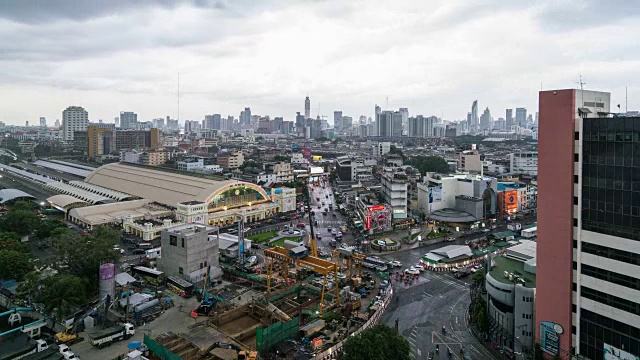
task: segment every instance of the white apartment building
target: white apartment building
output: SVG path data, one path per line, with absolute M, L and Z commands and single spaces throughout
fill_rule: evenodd
M 512 153 L 509 155 L 510 159 L 510 173 L 520 173 L 537 176 L 538 170 L 538 152 L 520 152 L 516 153 Z
M 392 208 L 392 217 L 395 219 L 403 219 L 407 217 L 408 182 L 404 171 L 396 171 L 392 168 L 385 168 L 385 173 L 381 176 L 382 191 L 384 202 Z
M 378 142 L 378 143 L 374 145 L 372 149 L 373 149 L 372 154 L 375 157 L 381 157 L 386 154 L 390 152 L 390 148 L 391 144 L 390 142 Z
M 199 159 L 195 159 L 188 161 L 181 161 L 177 162 L 177 169 L 183 171 L 193 171 L 196 169 L 203 169 L 204 167 L 204 160 L 201 158 L 197 158 Z
M 469 171 L 476 172 L 480 173 L 482 169 L 482 165 L 481 156 L 477 150 L 465 150 L 459 154 L 459 169 L 463 171 Z
M 63 111 L 63 118 L 62 122 L 63 134 L 63 139 L 66 141 L 74 141 L 74 131 L 86 131 L 89 124 L 88 116 L 88 112 L 83 108 L 79 106 L 70 106 Z
M 486 176 L 482 177 L 478 174 L 461 173 L 445 175 L 427 173 L 423 183 L 417 183 L 418 193 L 418 209 L 421 213 L 428 214 L 438 210 L 456 208 L 456 197 L 460 195 L 478 198 L 482 198 L 489 187 L 490 202 L 491 200 L 491 212 L 497 211 L 497 196 L 498 184 L 497 179 Z

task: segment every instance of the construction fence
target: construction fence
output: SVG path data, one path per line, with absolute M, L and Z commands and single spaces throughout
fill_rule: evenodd
M 299 321 L 297 316 L 291 320 L 285 323 L 279 322 L 269 326 L 270 327 L 256 329 L 256 348 L 258 352 L 262 354 L 271 349 L 276 344 L 288 338 L 296 336 L 299 330 Z
M 144 335 L 143 343 L 148 347 L 151 352 L 163 360 L 181 360 L 181 357 L 173 353 L 162 345 L 146 335 Z

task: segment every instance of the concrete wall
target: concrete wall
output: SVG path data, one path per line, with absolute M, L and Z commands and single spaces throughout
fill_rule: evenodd
M 532 349 L 534 344 L 535 332 L 535 288 L 528 288 L 521 285 L 515 285 L 514 305 L 514 329 L 515 337 L 519 338 L 514 341 L 514 351 L 518 352 L 522 352 L 522 347 L 526 347 L 528 349 Z M 530 319 L 525 318 L 522 314 L 529 315 Z M 527 335 L 531 332 L 531 336 Z
M 543 320 L 558 323 L 566 330 L 560 335 L 560 348 L 567 352 L 571 349 L 572 304 L 573 205 L 574 141 L 576 102 L 576 90 L 568 89 L 553 91 L 540 91 L 539 96 L 539 129 L 538 210 L 537 271 L 536 329 L 535 334 L 539 336 L 539 323 Z

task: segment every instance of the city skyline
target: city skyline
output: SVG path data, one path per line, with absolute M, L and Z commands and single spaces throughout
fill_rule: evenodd
M 89 112 L 90 121 L 110 121 L 122 111 L 136 112 L 142 122 L 165 116 L 178 117 L 177 86 L 180 71 L 180 120 L 202 120 L 206 114 L 239 115 L 241 110 L 250 106 L 252 113 L 295 120 L 295 112 L 304 112 L 304 96 L 311 97 L 311 117 L 321 114 L 331 120 L 333 111 L 341 110 L 345 116 L 375 117 L 372 110 L 376 103 L 386 110 L 409 109 L 409 115 L 443 116 L 447 120 L 464 120 L 473 99 L 481 109 L 488 107 L 496 119 L 508 108 L 527 108 L 529 114 L 536 113 L 538 89 L 576 88 L 581 73 L 588 89 L 598 89 L 615 94 L 611 102 L 625 110 L 625 85 L 629 85 L 629 111 L 640 107 L 634 80 L 638 77 L 635 60 L 622 33 L 633 33 L 638 10 L 622 1 L 607 4 L 558 2 L 531 5 L 507 4 L 490 1 L 473 4 L 452 1 L 444 3 L 405 2 L 401 5 L 370 1 L 291 3 L 262 2 L 251 6 L 244 2 L 207 1 L 194 3 L 114 2 L 98 4 L 70 1 L 43 3 L 6 2 L 0 5 L 0 28 L 5 40 L 0 87 L 4 100 L 0 106 L 0 121 L 13 125 L 34 124 L 43 116 L 53 123 L 69 105 L 82 106 Z M 591 45 L 594 38 L 607 45 L 607 52 Z M 404 19 L 398 24 L 381 21 L 391 17 Z

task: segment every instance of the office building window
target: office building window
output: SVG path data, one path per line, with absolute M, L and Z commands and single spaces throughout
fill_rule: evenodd
M 640 328 L 635 327 L 589 311 L 585 309 L 581 309 L 580 328 L 580 342 L 579 347 L 581 355 L 590 359 L 604 359 L 603 349 L 605 343 L 613 346 L 619 349 L 624 349 L 628 352 L 635 355 L 640 353 Z
M 177 237 L 173 235 L 170 235 L 169 238 L 169 244 L 172 246 L 177 246 Z
M 184 274 L 184 271 L 182 267 L 179 267 L 178 271 L 180 275 Z
M 593 289 L 587 287 L 581 286 L 581 296 L 615 308 L 640 316 L 640 304 L 635 302 L 620 298 L 616 296 Z
M 581 272 L 583 275 L 592 277 L 609 282 L 626 287 L 636 290 L 640 291 L 640 279 L 633 277 L 599 268 L 594 267 L 589 265 L 581 264 Z
M 184 248 L 185 246 L 185 239 L 183 238 L 181 238 L 181 247 Z

